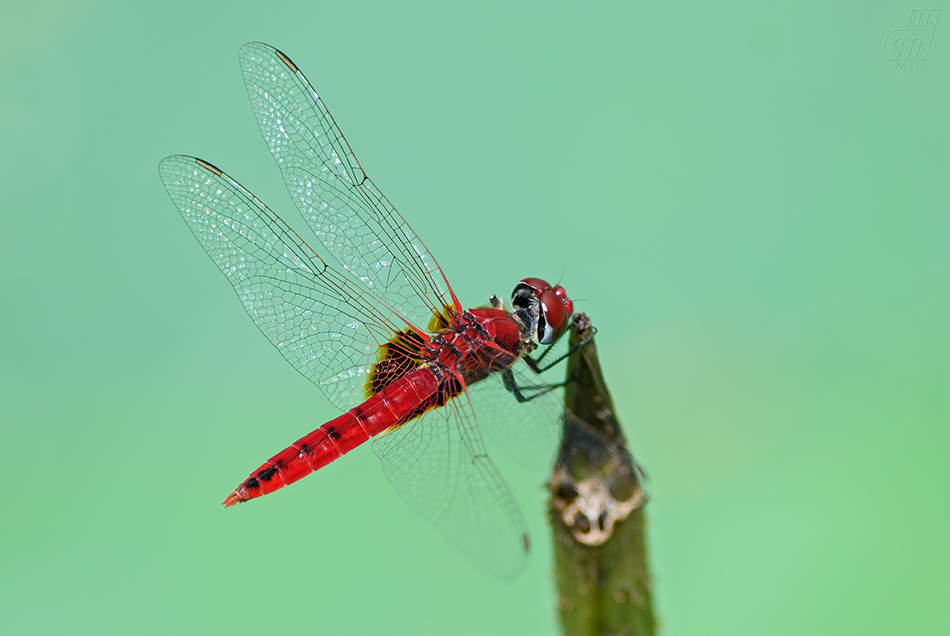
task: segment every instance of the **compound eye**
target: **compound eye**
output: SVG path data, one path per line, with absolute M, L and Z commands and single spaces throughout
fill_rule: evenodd
M 525 278 L 520 281 L 515 288 L 512 298 L 512 304 L 515 309 L 528 309 L 536 298 L 539 306 L 537 330 L 537 336 L 539 344 L 551 344 L 559 338 L 567 328 L 573 311 L 573 303 L 568 297 L 563 287 L 559 285 L 553 289 L 548 281 L 538 278 Z
M 546 280 L 534 277 L 523 278 L 519 283 L 519 285 L 526 285 L 533 289 L 537 294 L 545 290 L 551 289 L 551 285 Z
M 546 345 L 551 344 L 564 333 L 570 317 L 567 312 L 564 300 L 549 288 L 539 294 L 541 313 L 538 326 L 538 333 L 539 343 Z
M 536 278 L 524 278 L 516 286 L 512 294 L 512 305 L 517 309 L 524 309 L 529 306 L 531 297 L 539 297 L 543 291 L 550 288 L 550 284 L 542 279 Z

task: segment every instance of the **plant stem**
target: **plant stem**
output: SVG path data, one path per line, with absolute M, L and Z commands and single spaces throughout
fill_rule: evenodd
M 590 319 L 585 314 L 577 314 L 572 321 L 565 401 L 566 407 L 562 443 L 550 482 L 551 495 L 550 512 L 554 541 L 559 614 L 565 636 L 593 636 L 597 635 L 654 636 L 655 628 L 645 542 L 643 505 L 646 500 L 640 486 L 642 473 L 627 449 L 600 367 Z

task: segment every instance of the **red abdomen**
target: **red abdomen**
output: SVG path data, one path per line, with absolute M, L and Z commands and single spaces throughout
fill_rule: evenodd
M 381 432 L 414 419 L 433 407 L 442 404 L 455 395 L 442 395 L 452 383 L 443 383 L 438 373 L 432 367 L 424 367 L 412 372 L 390 384 L 361 404 L 310 433 L 268 460 L 222 502 L 226 507 L 273 492 L 321 468 Z

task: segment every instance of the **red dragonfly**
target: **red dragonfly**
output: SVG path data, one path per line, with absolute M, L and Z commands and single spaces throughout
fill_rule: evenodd
M 413 230 L 366 175 L 320 97 L 287 55 L 263 43 L 250 43 L 241 48 L 240 59 L 248 94 L 261 130 L 296 205 L 320 242 L 336 259 L 343 271 L 330 267 L 290 227 L 245 188 L 214 165 L 194 157 L 175 155 L 162 160 L 159 170 L 166 189 L 199 242 L 233 286 L 250 317 L 281 354 L 345 413 L 298 440 L 260 466 L 224 500 L 225 507 L 269 494 L 317 470 L 373 437 L 387 476 L 407 502 L 468 555 L 499 576 L 513 576 L 522 568 L 528 548 L 523 518 L 511 492 L 485 450 L 472 401 L 488 406 L 478 411 L 481 423 L 500 428 L 502 442 L 515 452 L 547 457 L 555 445 L 560 402 L 536 374 L 537 364 L 527 356 L 537 347 L 555 342 L 568 325 L 573 307 L 563 288 L 536 278 L 524 278 L 514 289 L 510 310 L 493 294 L 487 307 L 464 310 L 436 261 Z M 510 415 L 498 403 L 506 393 L 514 406 Z M 521 412 L 511 396 L 532 406 Z

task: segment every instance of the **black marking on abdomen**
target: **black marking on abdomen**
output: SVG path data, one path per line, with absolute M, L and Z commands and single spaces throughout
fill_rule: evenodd
M 440 383 L 439 388 L 435 396 L 435 405 L 440 407 L 444 406 L 453 398 L 460 394 L 463 389 L 461 381 L 457 378 L 453 376 L 448 379 L 444 380 Z
M 273 466 L 269 468 L 259 472 L 257 476 L 258 479 L 265 482 L 269 482 L 277 473 L 277 466 Z M 279 466 L 280 464 L 276 465 Z

